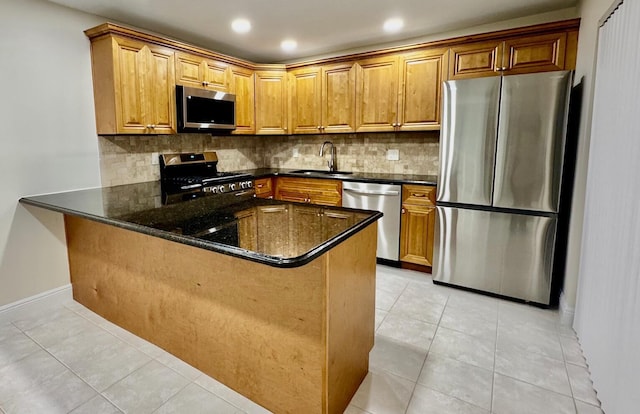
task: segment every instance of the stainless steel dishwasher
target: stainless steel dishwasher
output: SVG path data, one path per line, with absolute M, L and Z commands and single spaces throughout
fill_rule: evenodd
M 382 184 L 359 182 L 351 182 L 343 181 L 342 207 L 346 207 L 380 211 L 385 215 L 378 222 L 377 258 L 395 261 L 399 260 L 401 200 L 401 185 Z

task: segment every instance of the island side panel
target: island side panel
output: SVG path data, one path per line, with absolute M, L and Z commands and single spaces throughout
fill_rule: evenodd
M 333 414 L 343 413 L 368 371 L 369 353 L 374 344 L 375 320 L 375 287 L 376 267 L 377 223 L 373 223 L 365 229 L 350 238 L 327 253 L 326 268 L 327 300 L 326 305 L 327 350 L 326 397 L 328 412 Z
M 325 300 L 324 269 L 322 257 L 302 267 L 287 269 L 271 267 L 72 216 L 65 216 L 69 259 L 74 299 L 107 319 L 168 351 L 270 410 L 280 413 L 321 413 L 324 407 L 323 375 L 325 371 L 326 355 L 324 323 Z

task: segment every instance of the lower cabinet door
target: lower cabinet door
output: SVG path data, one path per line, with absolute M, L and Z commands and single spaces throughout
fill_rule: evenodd
M 408 204 L 404 204 L 402 209 L 401 222 L 401 232 L 400 261 L 402 261 L 427 266 L 432 266 L 433 248 L 435 217 L 435 208 Z

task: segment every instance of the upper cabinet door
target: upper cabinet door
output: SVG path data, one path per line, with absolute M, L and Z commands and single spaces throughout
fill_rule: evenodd
M 322 133 L 321 94 L 321 69 L 317 67 L 306 68 L 294 70 L 289 73 L 290 103 L 291 132 L 295 134 Z
M 436 49 L 434 50 L 426 50 L 400 56 L 400 77 L 399 81 L 400 93 L 398 108 L 398 125 L 400 130 L 423 130 L 440 128 L 440 112 L 442 83 L 447 62 L 446 61 L 447 49 Z
M 328 133 L 349 132 L 355 132 L 356 82 L 356 68 L 353 62 L 325 66 L 322 69 L 322 98 L 321 102 L 322 108 L 322 132 Z
M 114 82 L 117 93 L 115 113 L 117 124 L 115 130 L 105 130 L 99 126 L 98 133 L 125 133 L 138 134 L 147 132 L 146 111 L 143 94 L 140 92 L 144 91 L 143 83 L 146 71 L 145 65 L 147 48 L 144 43 L 124 38 L 113 38 L 113 45 L 115 49 L 114 58 Z M 96 100 L 98 98 L 96 90 Z
M 159 134 L 171 134 L 176 132 L 175 76 L 174 67 L 174 54 L 171 50 L 157 46 L 151 45 L 148 50 L 145 81 L 145 92 L 143 96 L 147 100 L 146 105 L 147 105 L 148 121 L 151 125 L 151 132 Z
M 456 46 L 450 48 L 449 79 L 451 80 L 492 76 L 499 76 L 503 63 L 503 41 L 487 41 L 467 44 Z
M 236 96 L 236 128 L 232 134 L 255 134 L 255 83 L 254 72 L 248 69 L 237 67 L 230 67 L 230 79 L 229 88 L 230 92 Z
M 506 75 L 513 74 L 563 70 L 565 67 L 565 54 L 567 39 L 567 34 L 564 32 L 551 34 L 509 39 L 505 41 L 505 58 L 504 65 Z
M 229 69 L 226 63 L 220 62 L 189 54 L 178 52 L 176 55 L 176 82 L 181 85 L 215 90 L 227 92 L 229 87 Z
M 437 201 L 442 202 L 461 203 L 485 206 L 490 206 L 492 199 L 497 128 L 501 77 L 480 78 L 444 82 L 444 102 L 440 148 L 440 167 L 437 191 Z
M 500 105 L 500 116 L 496 154 L 495 183 L 493 205 L 499 207 L 549 212 L 557 212 L 562 171 L 568 102 L 571 85 L 571 72 L 567 71 L 504 76 Z
M 125 133 L 138 134 L 142 133 L 159 134 L 168 134 L 175 133 L 175 97 L 174 52 L 169 49 L 157 46 L 149 45 L 134 40 L 122 38 L 115 38 L 113 42 L 116 52 L 114 56 L 115 61 L 114 82 L 117 90 L 115 115 L 117 123 L 117 131 L 97 131 L 101 133 Z
M 398 90 L 397 86 L 398 72 L 398 60 L 397 55 L 379 58 L 373 58 L 357 62 L 356 87 L 356 132 L 381 131 L 394 131 L 397 123 L 397 114 Z
M 255 72 L 256 92 L 255 96 L 256 102 L 256 134 L 287 134 L 287 126 L 288 96 L 286 88 L 286 73 L 283 69 L 282 71 L 259 71 Z

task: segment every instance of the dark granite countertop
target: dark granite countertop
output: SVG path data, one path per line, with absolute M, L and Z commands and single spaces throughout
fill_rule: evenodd
M 260 178 L 272 176 L 285 176 L 300 177 L 315 178 L 338 179 L 343 181 L 364 182 L 387 184 L 410 184 L 433 185 L 437 185 L 437 176 L 433 175 L 401 174 L 379 173 L 368 173 L 356 172 L 346 175 L 340 175 L 339 177 L 318 175 L 304 175 L 297 173 L 291 173 L 297 169 L 273 168 L 260 168 L 258 169 L 251 169 L 239 171 L 239 172 L 248 173 L 256 178 Z
M 20 198 L 20 202 L 67 214 L 81 217 L 126 229 L 277 267 L 296 267 L 306 264 L 382 217 L 380 212 L 313 205 L 246 197 L 242 200 L 232 194 L 199 197 L 164 205 L 160 181 L 83 190 Z

